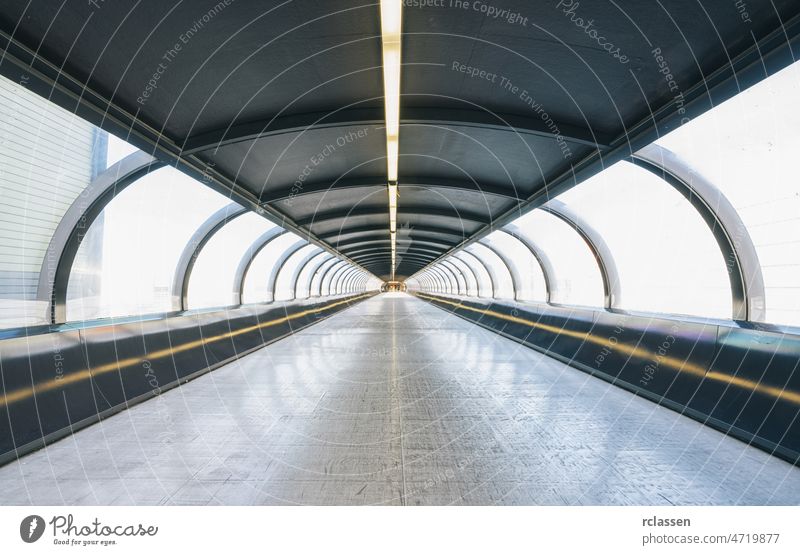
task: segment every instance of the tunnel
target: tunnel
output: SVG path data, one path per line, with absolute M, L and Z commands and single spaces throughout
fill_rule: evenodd
M 800 143 L 800 3 L 789 0 L 733 2 L 593 0 L 470 2 L 443 0 L 357 2 L 209 0 L 157 2 L 3 0 L 0 14 L 0 505 L 83 506 L 138 505 L 599 505 L 603 506 L 796 505 L 800 502 L 800 187 L 796 162 Z

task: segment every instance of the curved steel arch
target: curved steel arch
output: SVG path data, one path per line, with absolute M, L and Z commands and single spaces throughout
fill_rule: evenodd
M 467 287 L 466 283 L 466 279 L 458 266 L 457 266 L 447 259 L 443 259 L 438 263 L 449 268 L 456 277 L 458 285 L 458 295 L 466 295 Z
M 428 271 L 440 282 L 440 291 L 444 293 L 449 293 L 451 285 L 449 279 L 444 275 L 442 271 L 435 267 L 429 266 Z
M 334 258 L 322 264 L 317 270 L 312 280 L 310 292 L 312 297 L 322 297 L 322 286 L 324 278 L 328 271 L 342 261 L 340 258 Z
M 426 268 L 420 275 L 420 277 L 427 286 L 428 290 L 432 292 L 438 292 L 440 287 L 439 282 L 434 278 L 432 273 Z
M 700 215 L 711 231 L 723 256 L 727 267 L 732 297 L 732 319 L 764 322 L 766 318 L 765 289 L 762 270 L 754 244 L 747 229 L 736 210 L 721 190 L 700 174 L 693 171 L 690 166 L 673 152 L 656 144 L 652 144 L 635 153 L 631 158 L 631 162 L 661 178 L 685 197 Z
M 325 252 L 320 246 L 309 244 L 315 248 L 309 251 L 298 263 L 292 273 L 289 281 L 290 285 L 291 298 L 287 300 L 293 300 L 297 298 L 296 294 L 297 288 L 297 282 L 304 267 L 314 258 Z
M 458 283 L 455 277 L 449 269 L 437 263 L 432 266 L 432 269 L 439 272 L 443 277 L 445 279 L 445 283 L 448 289 L 448 293 L 453 294 L 457 294 L 458 288 Z
M 339 295 L 342 279 L 346 276 L 355 271 L 356 267 L 352 265 L 348 265 L 338 272 L 334 276 L 331 281 L 330 290 L 332 295 Z
M 485 247 L 495 254 L 506 268 L 511 278 L 513 291 L 514 291 L 513 298 L 514 300 L 518 300 L 518 291 L 521 291 L 524 286 L 524 278 L 516 265 L 506 257 L 502 250 L 488 243 L 487 239 L 483 238 L 475 243 Z
M 260 252 L 276 239 L 287 233 L 287 231 L 278 227 L 273 227 L 265 232 L 255 239 L 245 252 L 240 260 L 234 275 L 232 288 L 234 305 L 241 305 L 245 281 L 250 268 L 253 262 Z M 270 301 L 267 298 L 266 302 Z
M 496 288 L 492 274 L 481 259 L 469 251 L 462 250 L 451 255 L 468 265 L 469 263 L 458 255 L 466 254 L 479 263 L 484 269 L 489 279 L 491 291 L 489 297 L 490 298 L 495 298 L 495 292 Z M 481 297 L 481 280 L 478 280 L 478 297 Z
M 363 269 L 362 271 L 359 267 L 356 272 L 351 275 L 344 283 L 342 287 L 343 292 L 347 293 L 354 292 L 355 284 L 358 280 L 363 274 Z
M 517 224 L 507 224 L 505 227 L 498 230 L 505 233 L 519 242 L 528 250 L 538 263 L 542 271 L 543 277 L 545 284 L 545 302 L 550 303 L 554 295 L 554 287 L 557 282 L 555 278 L 555 271 L 551 261 L 544 250 L 540 249 L 537 244 L 524 234 L 523 230 Z
M 616 266 L 613 255 L 600 234 L 569 207 L 558 199 L 554 199 L 539 208 L 557 217 L 566 223 L 577 232 L 589 248 L 597 263 L 603 284 L 604 294 L 604 308 L 614 308 L 621 301 L 620 283 Z
M 174 274 L 171 288 L 172 306 L 174 310 L 188 310 L 188 290 L 192 272 L 197 259 L 205 246 L 217 232 L 230 222 L 246 213 L 247 209 L 236 203 L 230 203 L 212 214 L 197 228 L 183 250 L 179 258 Z
M 135 151 L 96 176 L 73 202 L 60 220 L 45 252 L 38 278 L 36 299 L 47 305 L 47 318 L 50 324 L 66 323 L 66 304 L 68 284 L 72 265 L 81 243 L 92 224 L 105 207 L 124 189 L 142 177 L 155 170 L 167 165 L 142 151 Z
M 275 302 L 275 288 L 278 278 L 286 263 L 296 252 L 310 244 L 303 239 L 298 237 L 297 241 L 293 243 L 285 250 L 281 253 L 274 263 L 267 278 L 267 293 L 270 297 L 269 302 Z M 292 297 L 294 297 L 294 293 L 292 290 Z
M 300 274 L 301 276 L 306 267 L 310 267 L 308 283 L 304 286 L 305 296 L 298 295 L 296 286 L 295 291 L 295 298 L 302 299 L 311 297 L 311 290 L 314 277 L 321 266 L 331 259 L 335 259 L 334 255 L 326 251 L 324 251 L 315 255 L 315 258 L 319 258 L 318 262 L 313 259 L 308 261 L 301 270 Z
M 452 288 L 452 284 L 450 282 L 450 278 L 448 278 L 442 270 L 431 265 L 428 269 L 434 275 L 438 278 L 442 285 L 442 293 L 450 293 L 450 289 Z
M 470 296 L 471 284 L 474 283 L 475 297 L 479 294 L 480 287 L 478 278 L 475 274 L 474 270 L 467 264 L 459 259 L 451 256 L 446 259 L 454 266 L 458 267 L 462 272 L 467 282 L 466 296 Z M 467 276 L 471 277 L 472 281 L 470 282 Z M 465 268 L 468 274 L 463 271 Z
M 340 275 L 337 281 L 336 286 L 336 294 L 343 294 L 346 292 L 346 288 L 349 281 L 357 273 L 358 269 L 356 267 L 352 267 L 347 270 Z
M 476 245 L 485 248 L 496 255 L 498 254 L 494 250 L 479 242 L 476 242 L 463 249 L 463 252 L 467 252 L 473 255 L 477 258 L 480 259 L 490 276 L 492 282 L 493 292 L 493 298 L 497 298 L 498 284 L 500 281 L 500 277 L 493 266 L 482 259 L 480 255 L 471 251 L 467 250 Z M 498 256 L 501 263 L 509 273 L 509 277 L 512 282 L 512 290 L 513 288 L 513 278 L 503 258 Z
M 331 283 L 338 272 L 345 268 L 350 264 L 345 260 L 341 260 L 339 263 L 335 264 L 326 270 L 325 275 L 322 279 L 320 287 L 320 296 L 325 297 L 329 297 L 331 294 Z

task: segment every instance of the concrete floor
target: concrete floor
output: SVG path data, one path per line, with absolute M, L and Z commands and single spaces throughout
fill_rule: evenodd
M 0 469 L 0 504 L 557 504 L 798 504 L 800 500 L 800 469 L 713 430 L 403 294 L 383 294 L 150 401 L 145 402 Z

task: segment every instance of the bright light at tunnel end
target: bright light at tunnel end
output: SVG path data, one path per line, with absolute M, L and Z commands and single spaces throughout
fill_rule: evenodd
M 389 200 L 389 209 L 391 249 L 391 280 L 395 281 L 396 261 L 396 233 L 398 185 L 399 129 L 400 94 L 401 50 L 402 0 L 380 0 L 382 43 L 382 55 L 386 134 L 387 184 Z

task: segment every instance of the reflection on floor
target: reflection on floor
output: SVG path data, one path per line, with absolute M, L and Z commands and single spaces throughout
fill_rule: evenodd
M 797 504 L 800 500 L 800 469 L 670 411 L 471 324 L 403 293 L 382 294 L 227 366 L 133 408 L 0 469 L 0 504 L 710 504 Z

